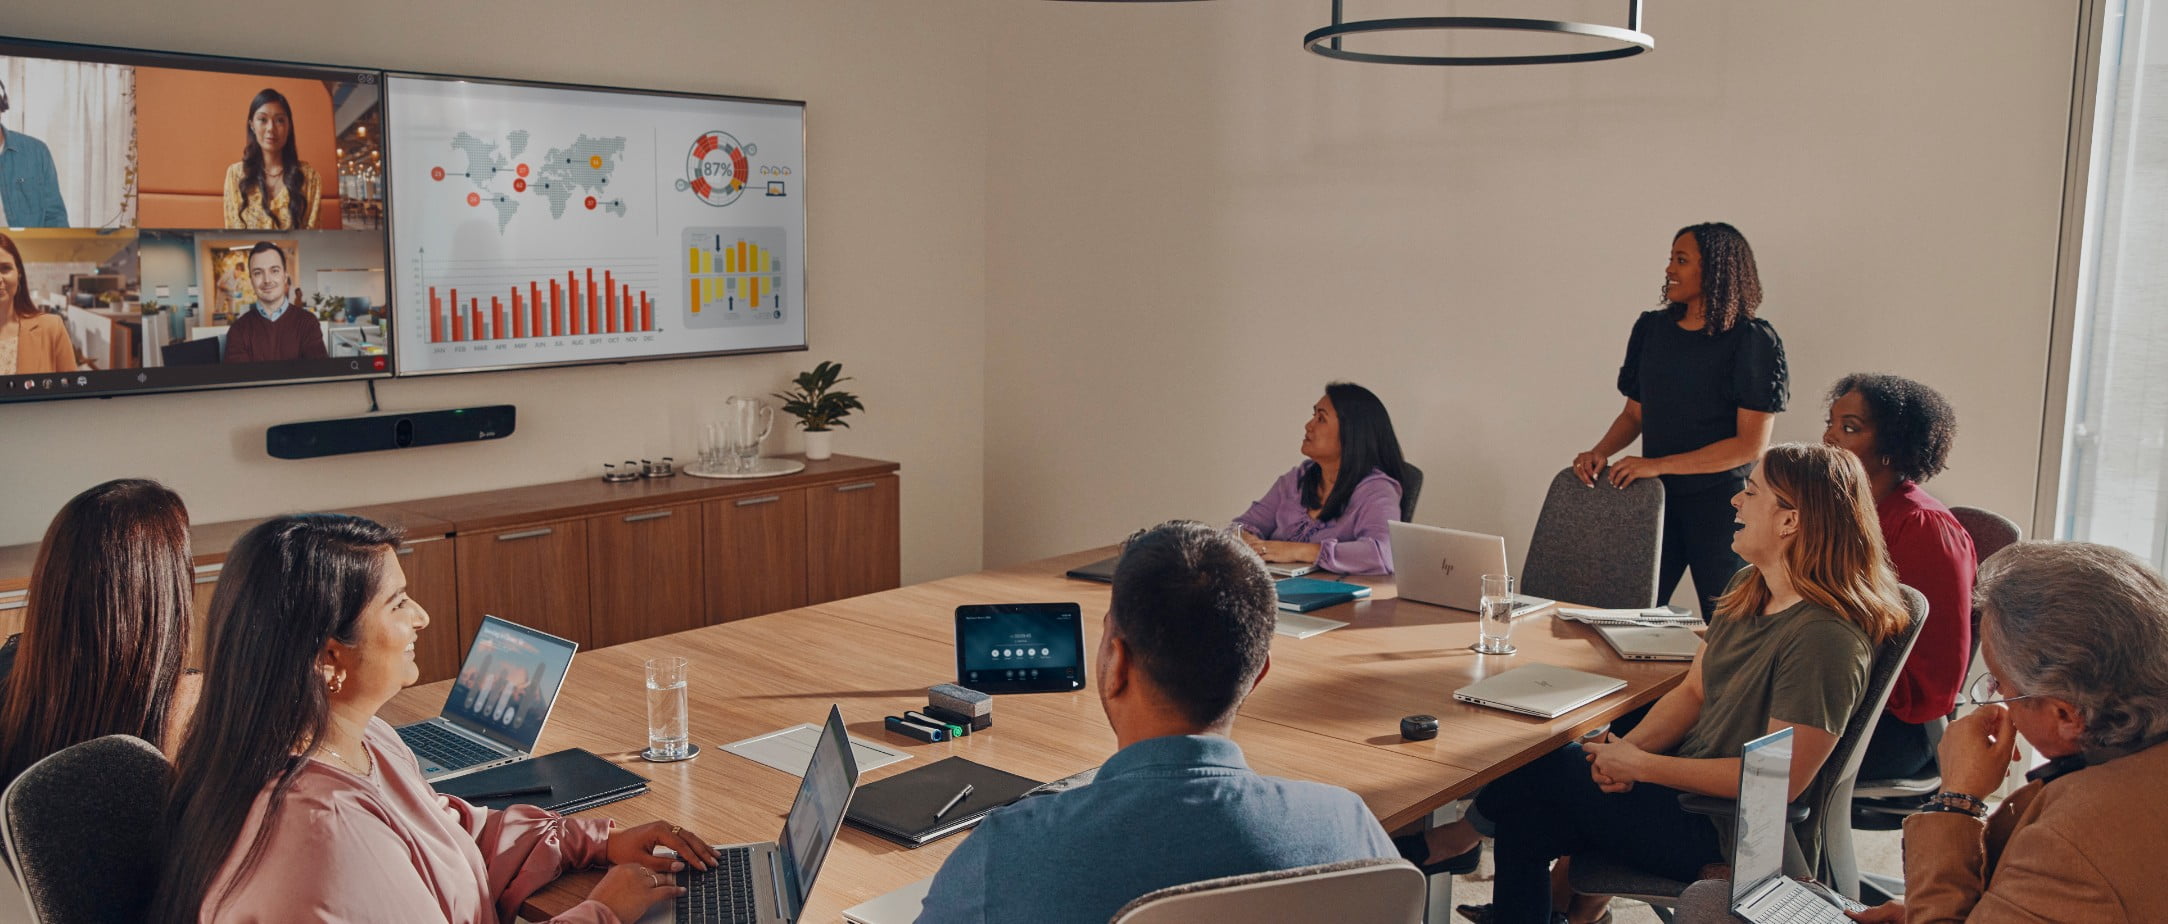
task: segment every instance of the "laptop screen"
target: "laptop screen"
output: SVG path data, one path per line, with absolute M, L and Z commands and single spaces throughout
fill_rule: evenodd
M 1735 838 L 1733 900 L 1735 906 L 1764 881 L 1781 874 L 1786 839 L 1784 818 L 1788 792 L 1793 730 L 1788 727 L 1745 743 L 1742 749 L 1741 775 Z
M 838 709 L 832 706 L 821 737 L 814 749 L 800 787 L 785 822 L 779 845 L 787 861 L 786 871 L 793 875 L 794 907 L 802 908 L 833 840 L 842 825 L 858 779 L 857 763 Z
M 443 716 L 464 728 L 523 751 L 533 750 L 578 645 L 574 643 L 491 616 L 486 615 L 443 709 Z

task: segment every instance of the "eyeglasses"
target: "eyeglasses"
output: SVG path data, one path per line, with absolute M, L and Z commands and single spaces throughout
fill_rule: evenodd
M 1984 673 L 1967 687 L 1967 694 L 1958 705 L 1979 706 L 2012 702 L 2029 698 L 2036 694 L 2009 694 L 1992 673 Z

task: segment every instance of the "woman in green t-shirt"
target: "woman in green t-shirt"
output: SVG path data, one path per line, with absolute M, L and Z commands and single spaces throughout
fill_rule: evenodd
M 1591 849 L 1633 858 L 1651 872 L 1688 882 L 1723 857 L 1713 824 L 1677 805 L 1681 791 L 1736 799 L 1741 744 L 1782 727 L 1795 729 L 1790 791 L 1794 800 L 1821 783 L 1817 774 L 1865 692 L 1874 649 L 1901 631 L 1909 620 L 1887 561 L 1866 475 L 1855 456 L 1823 445 L 1785 444 L 1769 448 L 1732 503 L 1736 511 L 1733 549 L 1747 562 L 1720 599 L 1705 642 L 1681 684 L 1661 698 L 1631 732 L 1557 750 L 1493 784 L 1479 795 L 1476 806 L 1497 825 L 1495 904 L 1466 910 L 1486 921 L 1551 924 L 1551 860 Z

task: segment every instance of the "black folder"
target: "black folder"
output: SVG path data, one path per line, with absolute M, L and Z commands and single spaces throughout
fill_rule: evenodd
M 1042 783 L 958 757 L 951 757 L 872 783 L 859 786 L 849 805 L 847 822 L 905 846 L 916 847 L 976 824 L 992 811 L 1015 801 Z M 967 784 L 973 787 L 972 793 L 936 819 L 935 815 Z
M 500 810 L 514 804 L 533 804 L 565 815 L 646 793 L 649 780 L 582 749 L 573 748 L 516 762 L 502 767 L 438 781 L 432 787 L 441 794 L 457 796 L 479 806 Z M 548 785 L 549 792 L 530 792 L 487 798 L 476 797 L 531 789 Z

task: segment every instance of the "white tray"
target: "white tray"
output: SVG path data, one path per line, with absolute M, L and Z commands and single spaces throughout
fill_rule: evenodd
M 694 463 L 681 470 L 684 474 L 696 477 L 722 479 L 743 479 L 773 477 L 795 473 L 806 469 L 806 463 L 800 460 L 769 457 L 756 458 L 751 470 L 744 472 L 725 472 L 719 463 L 711 467 L 706 463 Z

